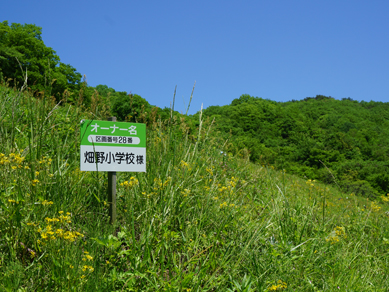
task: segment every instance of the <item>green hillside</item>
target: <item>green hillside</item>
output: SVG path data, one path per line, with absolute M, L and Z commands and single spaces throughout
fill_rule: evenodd
M 244 94 L 229 105 L 221 106 L 211 106 L 204 110 L 204 116 L 214 120 L 219 136 L 228 141 L 226 150 L 234 154 L 241 152 L 248 154 L 251 161 L 263 165 L 272 165 L 280 170 L 284 169 L 303 178 L 319 180 L 324 183 L 338 185 L 344 192 L 358 194 L 372 199 L 389 193 L 389 175 L 388 171 L 389 141 L 389 103 L 354 101 L 350 98 L 340 100 L 320 95 L 313 98 L 308 97 L 300 101 L 276 102 Z M 25 86 L 36 96 L 44 94 L 64 103 L 79 106 L 105 117 L 113 115 L 120 120 L 154 122 L 157 117 L 165 120 L 181 116 L 176 112 L 171 112 L 169 108 L 160 109 L 151 105 L 140 95 L 117 91 L 105 85 L 89 86 L 80 73 L 73 67 L 60 62 L 60 58 L 53 49 L 46 46 L 41 36 L 43 28 L 30 24 L 20 24 L 3 21 L 0 25 L 0 78 L 19 88 Z M 199 116 L 184 116 L 192 140 L 196 138 Z M 28 72 L 28 82 L 26 82 L 26 72 Z
M 388 200 L 384 195 L 378 201 L 339 192 L 336 187 L 327 186 L 310 179 L 302 179 L 271 167 L 257 165 L 237 156 L 224 155 L 228 143 L 215 134 L 213 126 L 200 115 L 196 134 L 191 134 L 184 116 L 172 115 L 172 119 L 162 120 L 157 117 L 149 117 L 147 142 L 147 173 L 118 173 L 118 221 L 113 227 L 109 224 L 107 200 L 107 173 L 79 172 L 79 120 L 84 119 L 104 119 L 73 105 L 58 106 L 47 98 L 36 99 L 27 91 L 21 92 L 2 85 L 0 89 L 0 195 L 0 289 L 6 291 L 331 291 L 386 291 L 388 284 Z M 95 109 L 104 104 L 94 104 Z

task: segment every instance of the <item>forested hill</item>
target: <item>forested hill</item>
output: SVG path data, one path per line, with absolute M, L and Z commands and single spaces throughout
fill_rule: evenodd
M 282 103 L 255 97 L 245 94 L 228 105 L 224 106 L 212 106 L 204 110 L 203 114 L 215 119 L 218 130 L 225 138 L 229 138 L 231 151 L 236 152 L 247 147 L 249 151 L 251 161 L 263 164 L 270 164 L 303 177 L 319 180 L 328 183 L 337 183 L 344 191 L 372 197 L 389 192 L 389 103 L 356 101 L 349 98 L 340 100 L 320 95 L 299 101 L 293 101 Z

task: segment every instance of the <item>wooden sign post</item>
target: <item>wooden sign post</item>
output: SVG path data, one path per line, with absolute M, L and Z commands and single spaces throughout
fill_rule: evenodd
M 110 224 L 114 224 L 116 220 L 116 171 L 109 171 L 108 174 L 108 200 L 109 208 Z M 116 117 L 111 117 L 107 119 L 109 120 L 108 121 L 116 122 Z

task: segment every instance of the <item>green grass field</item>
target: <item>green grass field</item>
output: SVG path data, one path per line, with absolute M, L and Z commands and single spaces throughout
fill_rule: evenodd
M 340 192 L 339 188 L 296 177 L 268 166 L 254 165 L 242 154 L 239 158 L 221 154 L 226 144 L 213 133 L 213 124 L 201 120 L 197 134 L 190 135 L 183 119 L 175 118 L 163 122 L 157 119 L 147 127 L 147 173 L 117 173 L 117 223 L 109 225 L 107 194 L 107 173 L 79 171 L 79 124 L 81 119 L 106 119 L 97 102 L 92 110 L 72 105 L 57 105 L 48 98 L 34 98 L 27 92 L 20 92 L 2 84 L 0 91 L 0 291 L 355 291 L 388 291 L 389 257 L 388 199 L 385 195 L 376 201 Z

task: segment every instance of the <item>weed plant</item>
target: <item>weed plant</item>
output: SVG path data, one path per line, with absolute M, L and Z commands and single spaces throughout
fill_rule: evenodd
M 147 132 L 147 173 L 118 173 L 117 197 L 118 213 L 116 225 L 109 225 L 107 195 L 107 173 L 79 172 L 79 123 L 82 118 L 107 119 L 95 110 L 93 114 L 79 106 L 69 105 L 57 105 L 47 97 L 34 97 L 27 91 L 18 91 L 2 83 L 0 92 L 0 290 L 9 291 L 387 291 L 389 286 L 388 277 L 388 262 L 389 234 L 387 210 L 388 199 L 385 195 L 377 202 L 340 192 L 336 189 L 308 179 L 304 180 L 269 167 L 249 163 L 246 154 L 234 157 L 225 153 L 226 141 L 220 141 L 212 129 L 212 122 L 199 120 L 198 133 L 190 134 L 184 120 L 176 117 L 163 121 L 151 116 Z

